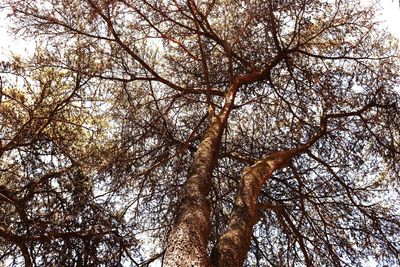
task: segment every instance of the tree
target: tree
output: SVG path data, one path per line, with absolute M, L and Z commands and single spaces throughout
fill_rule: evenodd
M 398 41 L 380 29 L 376 20 L 377 4 L 362 6 L 356 1 L 253 1 L 229 0 L 211 1 L 45 0 L 41 1 L 5 0 L 5 5 L 14 19 L 15 32 L 36 38 L 39 47 L 31 59 L 25 61 L 18 58 L 3 63 L 1 92 L 2 114 L 1 142 L 0 233 L 1 259 L 14 265 L 37 266 L 144 266 L 159 258 L 165 266 L 360 266 L 372 257 L 381 264 L 399 264 L 399 218 L 397 185 L 400 171 L 400 128 L 399 95 L 394 88 L 399 85 Z

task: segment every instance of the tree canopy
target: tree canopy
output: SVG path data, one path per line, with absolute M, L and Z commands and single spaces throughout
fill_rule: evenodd
M 400 179 L 400 93 L 400 61 L 399 42 L 381 27 L 376 17 L 379 7 L 376 2 L 312 0 L 276 1 L 254 0 L 43 0 L 0 0 L 4 12 L 9 12 L 15 34 L 35 40 L 37 49 L 29 59 L 15 55 L 0 64 L 0 262 L 15 266 L 143 266 L 157 262 L 167 266 L 362 266 L 372 259 L 383 266 L 400 264 L 400 223 L 398 183 Z

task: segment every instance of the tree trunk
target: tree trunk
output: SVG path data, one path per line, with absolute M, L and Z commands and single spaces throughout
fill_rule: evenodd
M 211 176 L 217 160 L 218 150 L 223 131 L 224 125 L 219 119 L 214 119 L 201 143 L 195 156 L 191 171 L 187 180 L 182 189 L 182 196 L 178 212 L 177 220 L 170 235 L 164 260 L 164 266 L 179 266 L 183 267 L 188 266 L 210 266 L 210 261 L 207 252 L 207 246 L 210 227 L 210 205 L 207 196 L 211 188 Z
M 212 173 L 218 158 L 219 148 L 222 136 L 230 113 L 232 109 L 237 91 L 241 84 L 239 78 L 233 82 L 225 96 L 225 103 L 219 115 L 211 114 L 212 121 L 196 153 L 189 176 L 182 189 L 180 206 L 179 204 L 177 219 L 169 236 L 166 252 L 164 259 L 164 266 L 169 267 L 179 266 L 180 267 L 193 266 L 206 267 L 211 266 L 210 258 L 207 252 L 208 239 L 210 230 L 210 204 L 207 197 L 211 188 L 211 183 Z
M 259 218 L 257 200 L 263 186 L 266 181 L 276 169 L 280 168 L 285 165 L 290 157 L 290 153 L 282 152 L 278 152 L 265 159 L 260 160 L 251 166 L 244 169 L 234 206 L 227 230 L 219 239 L 217 245 L 212 251 L 211 260 L 214 267 L 241 267 L 247 255 L 252 235 L 253 226 L 258 222 Z

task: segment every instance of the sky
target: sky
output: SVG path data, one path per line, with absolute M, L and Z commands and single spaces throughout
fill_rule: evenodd
M 384 23 L 388 28 L 390 32 L 392 32 L 396 37 L 400 39 L 400 2 L 396 0 L 381 0 L 381 4 L 384 9 L 383 11 L 382 19 L 386 20 L 386 23 Z

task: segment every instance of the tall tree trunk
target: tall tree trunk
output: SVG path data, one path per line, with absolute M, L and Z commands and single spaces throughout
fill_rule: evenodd
M 178 209 L 179 213 L 173 229 L 170 235 L 164 262 L 164 266 L 210 266 L 210 262 L 207 253 L 207 245 L 210 226 L 210 206 L 207 197 L 211 187 L 211 176 L 216 163 L 219 145 L 223 131 L 223 127 L 219 120 L 214 120 L 208 130 L 196 153 L 190 174 L 182 189 L 180 205 Z
M 166 252 L 164 259 L 164 266 L 171 267 L 195 267 L 193 266 L 206 267 L 211 266 L 210 258 L 207 252 L 208 239 L 210 230 L 210 204 L 207 197 L 211 188 L 211 183 L 212 173 L 218 158 L 219 148 L 221 140 L 228 118 L 233 106 L 235 97 L 240 84 L 237 79 L 231 86 L 225 96 L 225 103 L 223 108 L 218 116 L 211 114 L 212 121 L 196 153 L 189 176 L 182 189 L 180 207 L 179 205 L 177 219 L 169 236 Z

